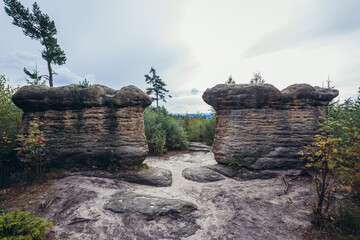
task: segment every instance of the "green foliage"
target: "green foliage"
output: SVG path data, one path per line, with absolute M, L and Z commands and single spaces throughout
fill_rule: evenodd
M 43 131 L 38 128 L 44 124 L 42 123 L 31 122 L 30 124 L 29 131 L 27 135 L 21 135 L 23 134 L 18 135 L 18 141 L 21 146 L 19 148 L 15 148 L 24 156 L 21 160 L 26 169 L 27 168 L 35 169 L 36 173 L 36 177 L 39 178 L 43 175 L 46 163 L 44 148 L 46 139 Z
M 230 168 L 237 169 L 241 169 L 245 166 L 243 166 L 244 159 L 245 161 L 244 153 L 241 152 L 234 155 L 234 156 L 229 158 L 226 162 L 226 163 Z
M 41 79 L 45 76 L 39 74 L 39 71 L 37 69 L 37 64 L 34 70 L 33 68 L 33 72 L 28 71 L 26 68 L 23 69 L 24 73 L 31 79 L 27 79 L 26 77 L 26 82 L 31 85 L 45 85 L 45 81 Z
M 349 234 L 355 234 L 359 236 L 360 234 L 360 211 L 359 207 L 355 205 L 350 202 L 346 202 L 342 201 L 344 202 L 340 202 L 339 207 L 336 213 L 333 218 L 336 223 L 336 226 L 340 228 L 344 231 Z
M 5 10 L 8 15 L 13 18 L 13 24 L 21 28 L 24 34 L 32 39 L 39 41 L 45 48 L 42 52 L 42 57 L 47 63 L 48 71 L 49 75 L 43 77 L 49 80 L 50 87 L 53 87 L 53 75 L 55 74 L 52 69 L 51 64 L 59 65 L 63 65 L 66 61 L 66 57 L 64 51 L 60 47 L 57 42 L 56 36 L 57 32 L 54 21 L 50 19 L 48 15 L 41 12 L 40 8 L 36 2 L 32 5 L 32 13 L 30 13 L 30 10 L 24 7 L 19 1 L 15 0 L 4 0 Z M 32 74 L 24 68 L 25 73 L 29 76 Z M 27 71 L 30 75 L 26 73 Z
M 322 123 L 321 132 L 314 139 L 314 143 L 310 146 L 306 146 L 302 154 L 304 159 L 308 161 L 307 166 L 315 172 L 314 181 L 315 190 L 317 195 L 317 204 L 313 207 L 315 227 L 319 228 L 323 227 L 327 216 L 326 214 L 337 192 L 342 191 L 350 202 L 358 206 L 360 205 L 360 111 L 360 97 L 355 100 L 348 99 L 343 104 L 336 103 L 330 104 L 327 110 L 329 118 Z
M 333 202 L 335 193 L 339 191 L 339 186 L 337 182 L 341 175 L 343 168 L 341 154 L 338 150 L 339 144 L 338 140 L 332 138 L 325 133 L 323 133 L 315 136 L 314 143 L 310 146 L 306 146 L 301 153 L 304 159 L 308 162 L 306 167 L 314 170 L 315 174 L 313 178 L 313 183 L 315 188 L 317 199 L 315 206 L 313 206 L 314 219 L 313 221 L 316 227 L 320 229 L 323 226 L 325 218 L 324 214 L 328 212 L 329 208 Z
M 149 149 L 150 154 L 155 155 L 161 155 L 168 150 L 186 149 L 188 146 L 188 142 L 186 133 L 181 124 L 181 122 L 168 113 L 165 108 L 161 107 L 157 109 L 151 108 L 146 108 L 144 112 L 145 132 Z
M 199 116 L 195 118 L 190 119 L 188 115 L 185 116 L 183 121 L 183 125 L 185 129 L 187 132 L 189 139 L 189 141 L 204 142 L 210 145 L 212 144 L 214 139 L 215 133 L 215 128 L 216 120 L 214 116 L 211 118 L 207 119 L 203 116 L 199 114 Z
M 6 79 L 4 75 L 0 75 L 0 187 L 3 187 L 6 182 L 9 172 L 16 167 L 16 162 L 14 159 L 14 152 L 13 150 L 16 145 L 16 137 L 21 127 L 22 110 L 15 106 L 11 99 L 12 94 L 18 89 L 14 88 L 9 85 L 9 80 Z
M 79 81 L 79 85 L 81 85 L 87 87 L 91 86 L 90 82 L 88 81 L 87 81 L 86 77 L 83 81 Z
M 153 101 L 156 101 L 156 108 L 160 108 L 159 107 L 158 103 L 160 99 L 161 100 L 165 102 L 166 102 L 166 97 L 172 98 L 172 96 L 167 94 L 170 91 L 165 88 L 167 85 L 162 80 L 156 73 L 156 70 L 152 67 L 151 66 L 150 74 L 152 74 L 152 76 L 149 76 L 147 73 L 145 76 L 145 81 L 146 83 L 151 85 L 152 87 L 147 88 L 146 91 L 147 94 L 150 95 L 154 94 L 156 96 L 152 97 L 151 97 Z
M 38 240 L 45 239 L 45 236 L 49 230 L 53 223 L 46 222 L 44 219 L 35 217 L 34 218 L 33 213 L 29 212 L 23 212 L 17 209 L 16 211 L 5 214 L 0 217 L 0 239 L 15 239 Z
M 351 197 L 360 206 L 360 96 L 355 99 L 347 99 L 341 104 L 337 102 L 329 105 L 327 109 L 329 120 L 325 123 L 323 128 L 326 128 L 332 138 L 338 139 L 339 143 L 339 147 L 338 151 L 342 152 L 342 164 L 346 170 L 346 174 L 342 175 L 341 183 L 346 186 Z

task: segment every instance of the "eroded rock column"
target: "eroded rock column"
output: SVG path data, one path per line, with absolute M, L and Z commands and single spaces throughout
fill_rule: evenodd
M 216 110 L 216 129 L 213 147 L 216 161 L 220 163 L 224 163 L 236 154 L 242 153 L 244 157 L 243 165 L 250 169 L 263 169 L 292 168 L 303 164 L 298 155 L 304 145 L 308 144 L 318 128 L 317 122 L 326 116 L 326 107 L 329 102 L 338 95 L 338 90 L 313 87 L 307 84 L 294 84 L 281 91 L 269 84 L 258 85 L 242 84 L 231 85 L 221 84 L 205 91 L 202 99 Z
M 145 134 L 143 116 L 143 109 L 151 104 L 151 98 L 135 86 L 128 86 L 117 91 L 101 85 L 94 85 L 87 87 L 76 85 L 50 88 L 46 86 L 38 86 L 34 85 L 21 87 L 13 96 L 12 101 L 24 111 L 22 133 L 28 134 L 30 123 L 34 121 L 44 123 L 42 127 L 47 140 L 45 148 L 47 161 L 52 167 L 106 166 L 113 164 L 117 166 L 134 165 L 142 163 L 147 155 L 148 151 Z

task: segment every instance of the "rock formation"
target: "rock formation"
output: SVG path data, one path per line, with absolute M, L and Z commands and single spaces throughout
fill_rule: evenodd
M 107 166 L 111 164 L 118 166 L 134 165 L 142 163 L 148 152 L 144 128 L 143 109 L 151 104 L 151 98 L 135 86 L 127 86 L 117 91 L 101 85 L 93 85 L 88 87 L 77 85 L 50 88 L 46 86 L 33 85 L 20 88 L 12 97 L 13 102 L 24 111 L 22 133 L 27 135 L 31 122 L 43 122 L 42 128 L 47 139 L 45 149 L 46 155 L 49 165 L 56 167 L 101 166 Z
M 329 102 L 338 95 L 338 91 L 334 89 L 326 89 L 318 87 L 313 87 L 307 84 L 294 84 L 281 91 L 269 84 L 258 85 L 240 84 L 233 85 L 221 84 L 205 91 L 202 99 L 216 110 L 216 129 L 213 147 L 216 161 L 224 164 L 229 158 L 241 153 L 243 157 L 241 161 L 244 167 L 258 170 L 262 169 L 291 168 L 300 165 L 302 162 L 297 153 L 302 150 L 302 146 L 310 143 L 311 139 L 315 134 L 318 127 L 317 122 L 326 116 L 326 107 Z

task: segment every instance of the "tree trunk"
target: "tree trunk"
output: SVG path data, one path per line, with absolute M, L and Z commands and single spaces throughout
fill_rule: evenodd
M 159 106 L 158 108 L 158 99 L 159 101 L 158 97 L 158 93 L 156 91 L 156 108 L 158 111 Z
M 50 62 L 47 62 L 49 75 L 49 86 L 52 87 L 53 87 L 53 74 Z

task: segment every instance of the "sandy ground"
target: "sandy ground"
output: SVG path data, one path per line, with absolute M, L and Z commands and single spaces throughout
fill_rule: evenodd
M 300 231 L 310 225 L 308 218 L 310 208 L 308 204 L 310 187 L 306 181 L 286 178 L 290 186 L 289 191 L 285 193 L 285 184 L 281 177 L 265 180 L 238 181 L 227 178 L 221 181 L 209 183 L 200 183 L 187 180 L 182 177 L 182 170 L 189 167 L 195 167 L 216 164 L 212 152 L 193 152 L 177 154 L 168 158 L 154 157 L 148 157 L 144 162 L 150 166 L 172 170 L 173 183 L 171 187 L 154 187 L 125 182 L 120 180 L 92 177 L 85 177 L 77 174 L 60 179 L 55 182 L 56 191 L 47 197 L 47 202 L 52 201 L 47 209 L 39 211 L 39 215 L 54 223 L 53 230 L 57 239 L 188 239 L 196 240 L 206 239 L 301 239 Z M 167 198 L 186 200 L 196 204 L 199 208 L 191 215 L 196 219 L 196 223 L 186 222 L 186 219 L 163 217 L 150 221 L 136 213 L 115 213 L 104 209 L 104 206 L 115 192 L 127 191 Z M 192 236 L 185 236 L 189 224 L 195 224 L 200 227 Z

